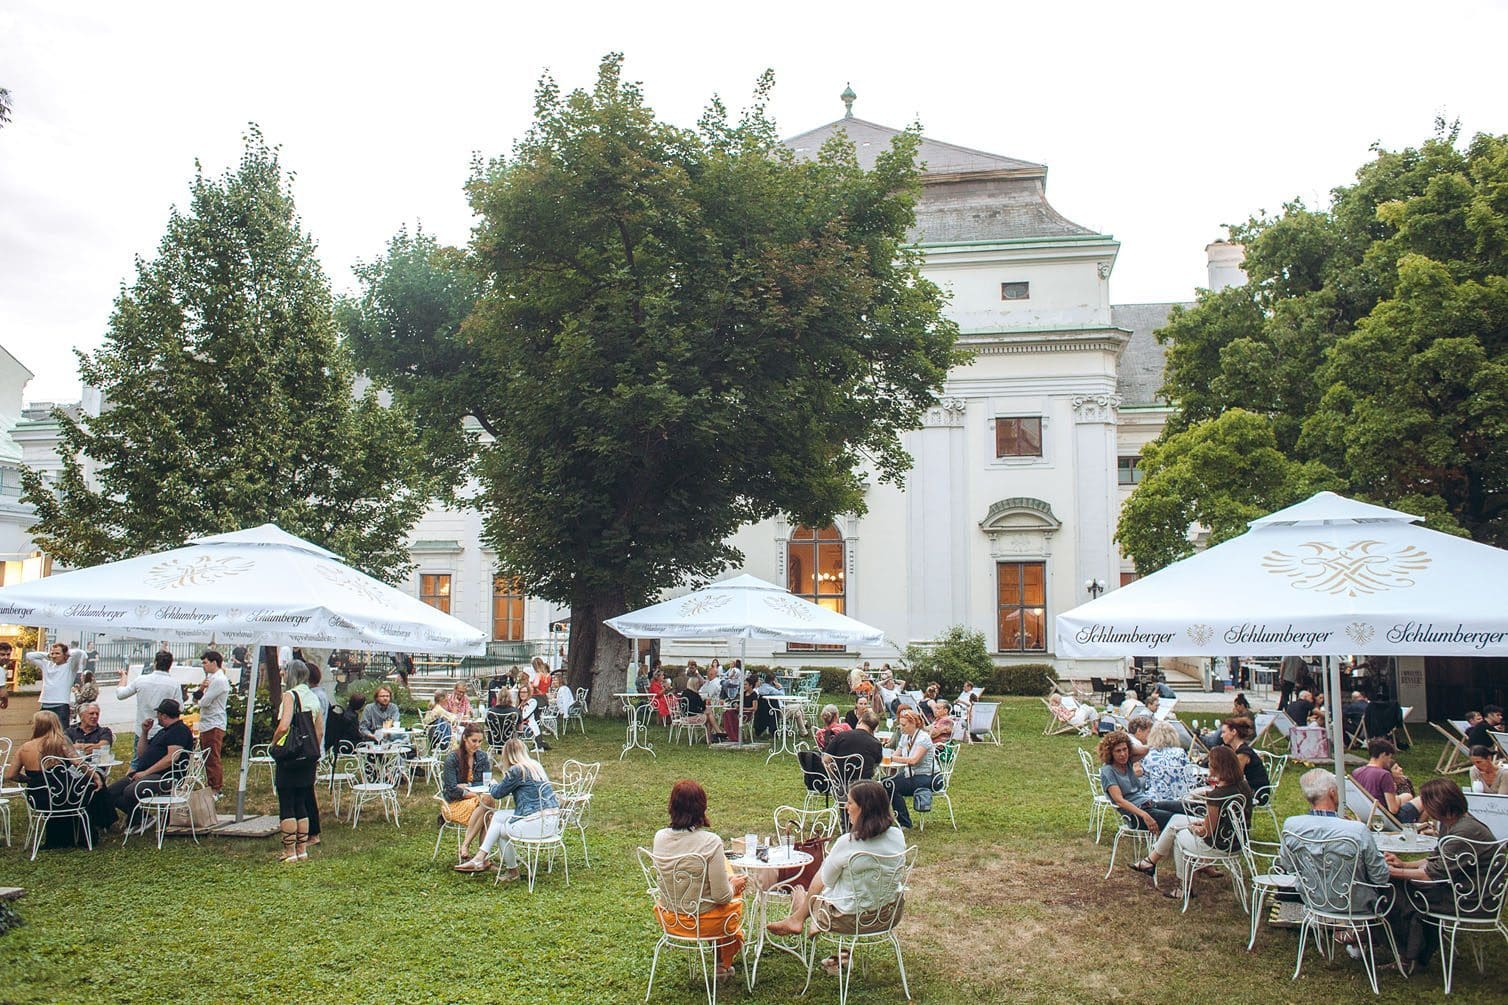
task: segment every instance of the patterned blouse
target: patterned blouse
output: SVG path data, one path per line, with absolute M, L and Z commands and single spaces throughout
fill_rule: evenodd
M 1141 762 L 1144 784 L 1155 800 L 1180 800 L 1186 796 L 1190 787 L 1187 772 L 1188 761 L 1186 752 L 1181 747 L 1152 748 Z

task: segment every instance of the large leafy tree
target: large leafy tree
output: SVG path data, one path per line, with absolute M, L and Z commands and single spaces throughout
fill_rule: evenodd
M 920 182 L 914 133 L 906 133 L 865 172 L 850 145 L 832 143 L 813 161 L 800 161 L 781 144 L 764 108 L 771 78 L 762 78 L 751 110 L 735 123 L 715 100 L 693 131 L 658 121 L 614 54 L 602 62 L 594 89 L 563 93 L 547 78 L 537 90 L 535 125 L 509 156 L 476 165 L 467 191 L 478 218 L 468 260 L 480 297 L 462 325 L 438 309 L 448 256 L 401 237 L 367 273 L 365 303 L 382 302 L 398 277 L 420 275 L 409 316 L 427 311 L 445 324 L 370 323 L 364 364 L 405 394 L 426 396 L 435 415 L 470 416 L 485 428 L 475 463 L 487 536 L 504 574 L 521 576 L 533 593 L 571 606 L 570 679 L 593 686 L 593 705 L 605 710 L 622 683 L 627 645 L 600 624 L 678 582 L 711 576 L 742 558 L 727 541 L 738 526 L 782 512 L 809 523 L 864 508 L 865 471 L 896 480 L 910 463 L 899 434 L 917 424 L 956 361 L 956 328 L 942 317 L 943 294 L 923 277 L 904 241 Z
M 406 533 L 422 512 L 430 492 L 420 472 L 420 444 L 406 415 L 380 404 L 375 390 L 353 395 L 354 367 L 337 335 L 330 287 L 295 213 L 290 181 L 273 150 L 253 127 L 238 167 L 217 179 L 196 174 L 186 210 L 173 210 L 155 257 L 137 262 L 134 282 L 119 293 L 102 347 L 79 357 L 82 380 L 105 394 L 100 416 L 54 413 L 61 425 L 63 469 L 55 484 L 24 470 L 25 498 L 37 507 L 34 537 L 48 552 L 69 565 L 85 566 L 181 544 L 186 538 L 272 521 L 343 556 L 362 570 L 393 582 L 407 571 Z
M 1435 136 L 1416 149 L 1381 151 L 1358 171 L 1356 183 L 1333 190 L 1330 209 L 1316 212 L 1295 201 L 1276 217 L 1255 217 L 1233 231 L 1247 249 L 1248 286 L 1202 293 L 1193 308 L 1176 312 L 1159 337 L 1169 344 L 1164 392 L 1180 409 L 1144 460 L 1144 478 L 1121 515 L 1118 539 L 1141 571 L 1151 571 L 1189 553 L 1188 526 L 1199 521 L 1215 542 L 1243 531 L 1247 519 L 1325 486 L 1423 514 L 1434 527 L 1508 545 L 1508 465 L 1502 449 L 1508 425 L 1508 137 L 1479 135 L 1462 149 L 1455 129 L 1439 122 Z

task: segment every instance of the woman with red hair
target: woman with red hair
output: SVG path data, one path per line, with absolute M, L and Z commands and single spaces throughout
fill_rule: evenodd
M 706 792 L 698 782 L 680 779 L 671 788 L 668 805 L 670 826 L 656 832 L 652 849 L 660 871 L 660 896 L 655 910 L 662 927 L 670 935 L 689 938 L 708 938 L 719 934 L 717 981 L 726 980 L 733 975 L 733 964 L 742 945 L 743 891 L 747 877 L 732 873 L 724 855 L 722 839 L 708 827 Z M 674 866 L 690 857 L 705 859 L 705 876 L 700 888 L 691 889 L 686 869 Z

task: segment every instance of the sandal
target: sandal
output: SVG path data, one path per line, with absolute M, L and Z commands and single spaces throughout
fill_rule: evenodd
M 1180 900 L 1184 898 L 1184 890 L 1180 887 L 1160 889 L 1161 894 L 1170 899 L 1176 899 Z M 1197 894 L 1191 889 L 1187 895 L 1190 900 L 1197 899 Z
M 838 976 L 842 967 L 847 963 L 848 957 L 848 953 L 844 952 L 823 959 L 820 964 L 824 972 L 829 976 Z
M 1156 871 L 1156 864 L 1147 859 L 1143 859 L 1129 865 L 1130 869 L 1148 876 L 1154 876 Z
M 454 867 L 454 871 L 465 873 L 480 873 L 486 871 L 489 867 L 485 861 L 478 862 L 473 859 L 460 863 Z

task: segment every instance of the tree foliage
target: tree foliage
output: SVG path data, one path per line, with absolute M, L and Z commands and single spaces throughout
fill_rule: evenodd
M 909 689 L 922 689 L 926 683 L 936 681 L 949 693 L 944 696 L 949 697 L 968 681 L 987 688 L 996 676 L 996 667 L 987 647 L 985 635 L 964 625 L 955 625 L 948 628 L 930 643 L 908 645 L 904 653 L 904 659 L 908 667 Z
M 1508 468 L 1501 449 L 1508 416 L 1508 137 L 1479 135 L 1462 149 L 1456 129 L 1437 122 L 1436 135 L 1416 149 L 1381 151 L 1358 171 L 1355 184 L 1334 189 L 1330 209 L 1316 212 L 1295 201 L 1276 217 L 1256 216 L 1232 231 L 1246 248 L 1247 286 L 1202 293 L 1193 308 L 1176 311 L 1159 337 L 1169 345 L 1164 392 L 1179 408 L 1160 438 L 1143 456 L 1144 477 L 1123 511 L 1117 537 L 1140 571 L 1149 572 L 1191 552 L 1187 531 L 1191 521 L 1208 527 L 1212 543 L 1243 531 L 1246 520 L 1326 487 L 1421 514 L 1435 527 L 1499 545 L 1508 544 Z
M 571 675 L 586 684 L 595 655 L 597 624 L 677 582 L 711 576 L 742 558 L 727 541 L 738 526 L 782 512 L 814 524 L 864 507 L 864 470 L 894 481 L 909 464 L 899 433 L 918 424 L 954 361 L 956 329 L 941 316 L 942 293 L 922 277 L 904 241 L 919 184 L 915 132 L 907 133 L 864 172 L 851 145 L 831 144 L 813 161 L 801 161 L 780 143 L 764 108 L 772 80 L 762 77 L 752 108 L 735 123 L 715 100 L 693 131 L 658 121 L 614 54 L 602 62 L 594 89 L 564 93 L 547 77 L 537 91 L 534 127 L 509 156 L 475 165 L 467 190 L 478 219 L 469 255 L 482 295 L 441 351 L 380 324 L 399 356 L 363 355 L 362 363 L 491 428 L 477 462 L 486 532 L 504 574 L 522 576 L 533 594 L 573 606 Z M 478 368 L 463 389 L 424 358 L 430 352 Z M 392 250 L 367 283 L 399 268 Z M 612 649 L 597 664 L 603 672 L 623 650 Z
M 406 415 L 380 404 L 375 390 L 353 397 L 353 367 L 337 336 L 329 285 L 295 213 L 290 178 L 253 126 L 238 167 L 217 180 L 197 172 L 186 211 L 173 210 L 155 258 L 137 261 L 135 281 L 117 297 L 103 346 L 79 357 L 82 381 L 103 391 L 105 406 L 99 416 L 54 413 L 61 426 L 63 472 L 54 485 L 32 470 L 23 471 L 25 498 L 37 507 L 34 537 L 45 550 L 71 566 L 85 566 L 179 545 L 191 536 L 228 531 L 269 521 L 338 553 L 359 568 L 392 582 L 407 571 L 406 533 L 427 504 L 428 487 L 418 473 L 419 445 Z

